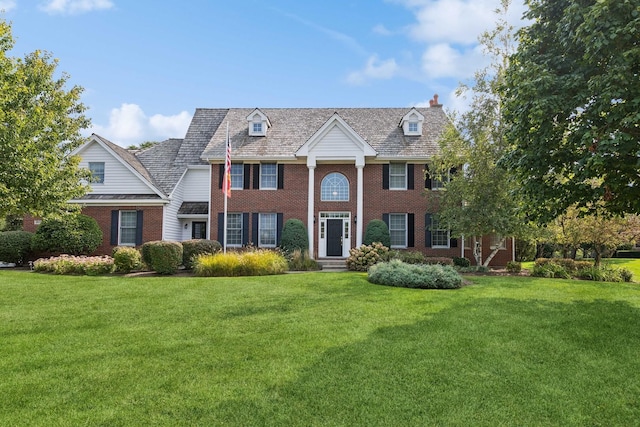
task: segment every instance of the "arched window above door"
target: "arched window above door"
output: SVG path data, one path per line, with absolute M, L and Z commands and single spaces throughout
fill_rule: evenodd
M 349 201 L 349 183 L 346 177 L 342 174 L 337 172 L 333 172 L 324 177 L 321 183 L 321 201 Z

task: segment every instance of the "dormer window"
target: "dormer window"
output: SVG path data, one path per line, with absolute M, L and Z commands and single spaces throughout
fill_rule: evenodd
M 413 107 L 402 119 L 399 125 L 403 130 L 403 134 L 406 136 L 422 136 L 422 127 L 424 120 L 424 116 L 418 111 Z
M 250 136 L 266 136 L 267 128 L 271 126 L 268 118 L 263 112 L 258 109 L 256 109 L 246 118 L 248 122 L 248 132 Z

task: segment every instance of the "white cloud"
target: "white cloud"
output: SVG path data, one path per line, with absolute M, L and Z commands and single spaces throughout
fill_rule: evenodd
M 415 11 L 417 22 L 408 27 L 408 34 L 413 40 L 430 43 L 445 42 L 453 44 L 472 45 L 477 43 L 478 36 L 483 32 L 494 27 L 496 19 L 495 11 L 500 5 L 499 0 L 391 0 Z M 515 2 L 510 5 L 507 21 L 517 25 L 526 7 L 522 4 Z
M 471 77 L 475 71 L 486 66 L 489 60 L 483 54 L 481 46 L 465 49 L 457 49 L 446 43 L 438 43 L 427 47 L 422 56 L 422 70 L 428 78 L 448 78 L 465 79 Z
M 361 70 L 350 73 L 346 80 L 351 84 L 356 85 L 362 85 L 369 80 L 382 79 L 389 79 L 393 77 L 397 74 L 399 68 L 396 62 L 393 58 L 384 61 L 380 61 L 377 55 L 371 55 L 367 61 L 365 67 Z
M 372 28 L 373 33 L 384 36 L 388 36 L 393 35 L 393 32 L 385 27 L 382 23 L 377 25 Z
M 17 6 L 16 1 L 14 0 L 0 0 L 0 11 L 4 11 L 7 12 L 12 10 L 16 8 Z
M 108 125 L 95 125 L 89 130 L 122 146 L 137 145 L 145 141 L 160 141 L 170 138 L 179 138 L 184 137 L 192 117 L 188 112 L 183 111 L 175 115 L 169 116 L 158 114 L 148 117 L 144 112 L 141 107 L 136 104 L 123 103 L 120 107 L 111 110 Z
M 111 9 L 115 4 L 110 0 L 48 0 L 40 5 L 40 9 L 51 14 L 79 14 L 97 10 L 102 10 Z

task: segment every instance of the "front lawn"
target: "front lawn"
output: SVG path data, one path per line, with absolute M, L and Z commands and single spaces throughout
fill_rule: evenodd
M 264 277 L 222 278 L 164 277 L 69 277 L 0 270 L 0 425 L 162 425 L 303 426 L 504 425 L 635 425 L 640 415 L 640 285 L 519 277 L 469 276 L 474 284 L 458 290 L 430 291 L 372 285 L 362 273 L 306 273 Z

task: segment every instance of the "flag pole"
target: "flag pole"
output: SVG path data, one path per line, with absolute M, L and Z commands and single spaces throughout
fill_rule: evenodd
M 227 233 L 228 235 L 227 225 L 228 199 L 230 195 L 230 171 L 231 167 L 230 160 L 230 151 L 231 151 L 229 135 L 229 123 L 227 122 L 226 134 L 225 149 L 225 171 L 223 186 L 224 205 L 223 224 L 223 253 L 227 254 L 226 253 L 227 245 Z

